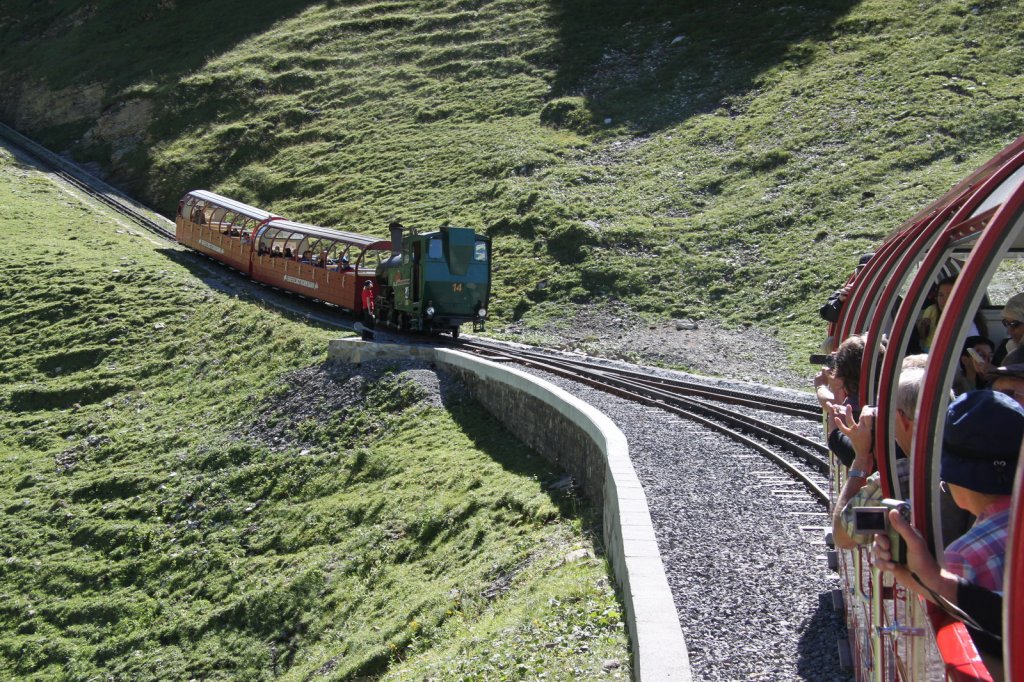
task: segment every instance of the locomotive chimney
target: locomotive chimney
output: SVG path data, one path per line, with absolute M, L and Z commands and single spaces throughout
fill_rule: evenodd
M 401 253 L 404 228 L 399 222 L 394 221 L 389 224 L 390 235 L 392 246 L 392 254 L 396 255 Z

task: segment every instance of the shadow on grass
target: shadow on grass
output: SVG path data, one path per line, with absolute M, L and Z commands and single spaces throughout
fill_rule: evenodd
M 441 401 L 462 433 L 473 442 L 474 446 L 508 471 L 518 476 L 533 477 L 540 481 L 544 492 L 563 518 L 578 518 L 582 521 L 584 532 L 591 534 L 596 545 L 603 545 L 599 525 L 602 515 L 593 502 L 584 496 L 581 488 L 569 484 L 569 475 L 556 464 L 529 448 L 478 403 L 465 393 L 465 388 L 461 383 L 441 381 L 440 386 Z M 513 508 L 517 502 L 509 497 L 507 501 Z M 508 442 L 516 442 L 516 447 L 509 447 Z
M 84 4 L 75 0 L 56 0 L 43 6 L 32 0 L 12 0 L 8 5 L 4 25 L 0 26 L 0 53 L 11 68 L 23 63 L 26 78 L 45 80 L 55 89 L 78 84 L 111 80 L 114 92 L 134 83 L 174 83 L 220 54 L 321 2 L 314 0 L 283 0 L 271 3 L 253 3 L 242 0 L 215 0 L 208 2 L 145 2 L 138 0 Z M 27 44 L 32 46 L 31 50 L 18 49 Z
M 756 87 L 760 75 L 779 65 L 800 69 L 813 58 L 812 43 L 828 38 L 835 23 L 859 2 L 855 0 L 826 0 L 816 3 L 790 4 L 764 0 L 735 0 L 726 4 L 688 0 L 669 2 L 650 0 L 626 3 L 615 0 L 550 0 L 559 34 L 558 71 L 552 90 L 553 98 L 572 96 L 584 98 L 592 124 L 603 125 L 605 117 L 641 131 L 652 131 L 670 126 L 692 116 L 722 108 L 731 115 L 737 113 L 730 98 Z
M 344 331 L 337 326 L 321 320 L 325 317 L 336 317 L 338 322 L 353 323 L 360 319 L 341 310 L 310 299 L 304 299 L 285 291 L 263 286 L 242 273 L 193 251 L 173 248 L 159 248 L 155 251 L 184 268 L 193 276 L 215 291 L 253 301 L 259 301 L 285 315 L 291 315 L 314 328 Z

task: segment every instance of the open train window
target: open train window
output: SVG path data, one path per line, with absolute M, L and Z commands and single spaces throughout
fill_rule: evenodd
M 376 269 L 378 265 L 389 257 L 390 257 L 390 252 L 376 249 L 371 249 L 364 252 L 362 267 Z
M 488 257 L 487 250 L 487 243 L 482 241 L 475 242 L 474 256 L 474 260 L 478 262 L 486 262 Z
M 1024 291 L 1024 258 L 1009 257 L 1002 260 L 999 264 L 991 280 L 987 291 L 990 304 L 1001 308 L 1013 296 Z

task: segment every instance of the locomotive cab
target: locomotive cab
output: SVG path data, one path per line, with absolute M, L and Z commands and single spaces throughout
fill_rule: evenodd
M 449 332 L 457 338 L 461 324 L 472 321 L 474 332 L 483 330 L 487 312 L 490 283 L 490 241 L 488 237 L 476 234 L 472 229 L 446 226 L 436 231 L 421 234 L 393 223 L 392 230 L 392 256 L 377 268 L 378 296 L 376 314 L 378 322 L 402 329 L 425 333 Z

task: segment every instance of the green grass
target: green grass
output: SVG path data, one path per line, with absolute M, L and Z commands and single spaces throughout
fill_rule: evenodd
M 88 206 L 0 150 L 0 227 L 8 244 L 0 255 L 0 571 L 0 677 L 7 679 L 427 679 L 577 679 L 630 674 L 626 632 L 604 560 L 564 561 L 578 547 L 598 552 L 595 510 L 573 495 L 547 492 L 543 484 L 561 476 L 467 400 L 432 408 L 417 385 L 392 374 L 366 378 L 349 367 L 325 365 L 326 344 L 336 333 L 281 314 L 250 298 L 218 288 L 204 261 L 153 239 L 102 210 Z M 624 667 L 605 675 L 601 664 L 614 657 Z
M 1019 47 L 1024 8 L 1010 0 L 915 2 L 911 0 L 839 0 L 783 4 L 761 0 L 727 3 L 584 0 L 438 0 L 414 2 L 279 3 L 253 9 L 237 0 L 79 3 L 13 0 L 0 18 L 0 82 L 11 95 L 0 99 L 0 114 L 50 145 L 101 165 L 117 181 L 169 214 L 185 189 L 208 187 L 299 219 L 380 234 L 391 218 L 428 229 L 447 221 L 487 230 L 496 244 L 493 314 L 498 322 L 546 314 L 537 305 L 618 300 L 651 317 L 713 318 L 776 328 L 800 364 L 822 338 L 815 307 L 847 275 L 858 256 L 1024 130 L 1019 101 L 1024 54 Z

